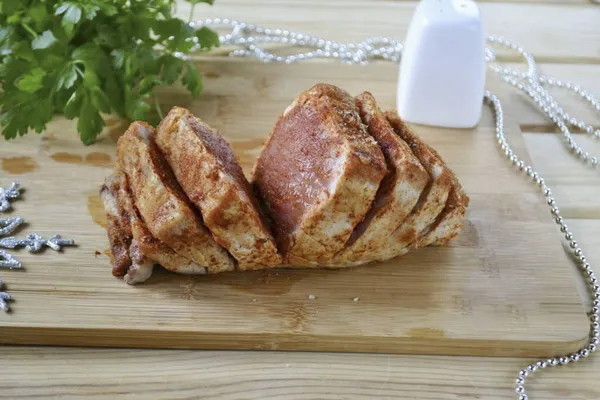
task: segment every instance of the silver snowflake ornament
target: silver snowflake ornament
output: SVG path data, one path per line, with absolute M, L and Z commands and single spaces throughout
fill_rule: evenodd
M 10 201 L 19 198 L 21 194 L 19 189 L 21 185 L 17 182 L 13 182 L 8 189 L 0 188 L 0 212 L 4 212 L 10 209 Z
M 10 218 L 0 219 L 0 236 L 4 236 L 9 234 L 15 231 L 20 225 L 24 223 L 24 219 L 20 217 L 12 217 Z
M 70 239 L 65 239 L 59 235 L 55 235 L 48 239 L 36 234 L 28 234 L 25 239 L 21 239 L 14 237 L 8 237 L 0 240 L 0 247 L 11 249 L 14 249 L 20 247 L 25 247 L 30 252 L 34 253 L 39 252 L 43 247 L 48 247 L 56 251 L 61 251 L 63 246 L 70 246 L 74 245 L 74 241 Z
M 13 249 L 23 247 L 30 252 L 35 253 L 41 251 L 44 247 L 48 247 L 56 251 L 61 251 L 63 246 L 71 246 L 75 244 L 73 240 L 66 239 L 59 235 L 54 235 L 48 239 L 36 234 L 29 234 L 23 239 L 15 237 L 2 237 L 10 234 L 14 232 L 24 223 L 24 219 L 20 217 L 11 217 L 9 218 L 0 219 L 0 248 L 4 248 Z M 0 213 L 8 210 L 11 206 L 10 201 L 17 199 L 21 195 L 19 182 L 14 182 L 6 189 L 0 187 Z M 23 268 L 21 262 L 5 251 L 0 249 L 0 268 L 13 269 Z M 8 301 L 12 299 L 9 293 L 1 291 L 2 287 L 2 281 L 0 281 L 0 310 L 9 311 Z
M 0 310 L 2 310 L 6 312 L 10 310 L 9 309 L 8 301 L 12 300 L 12 299 L 11 295 L 7 292 L 1 291 L 3 286 L 3 283 L 0 279 Z
M 22 267 L 22 266 L 21 262 L 16 259 L 10 255 L 10 254 L 3 250 L 0 250 L 0 268 L 17 269 Z

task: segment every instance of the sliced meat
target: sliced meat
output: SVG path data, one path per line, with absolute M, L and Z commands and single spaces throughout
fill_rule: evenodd
M 107 218 L 107 232 L 110 248 L 113 255 L 114 262 L 112 270 L 112 275 L 120 277 L 125 275 L 132 263 L 129 253 L 129 248 L 131 244 L 132 234 L 129 220 L 120 207 L 117 196 L 118 185 L 113 174 L 106 178 L 100 190 L 100 196 L 103 203 Z
M 262 216 L 249 184 L 235 156 L 226 140 L 215 130 L 183 108 L 174 107 L 156 129 L 156 143 L 173 171 L 177 180 L 191 201 L 201 212 L 204 224 L 210 231 L 218 244 L 226 248 L 237 261 L 239 270 L 264 268 L 281 264 L 281 259 L 271 232 Z
M 402 223 L 416 205 L 422 192 L 429 182 L 429 175 L 403 139 L 396 134 L 378 106 L 374 97 L 370 93 L 366 92 L 355 98 L 362 120 L 368 127 L 368 132 L 377 142 L 385 157 L 388 169 L 388 173 L 382 181 L 371 208 L 364 219 L 356 227 L 346 246 L 333 260 L 333 264 L 342 263 L 348 265 L 363 263 L 365 259 L 369 260 L 385 245 L 390 236 Z
M 171 170 L 156 144 L 154 129 L 148 125 L 140 122 L 134 122 L 118 141 L 117 152 L 121 168 L 127 176 L 133 199 L 140 215 L 152 236 L 174 250 L 180 255 L 207 268 L 210 273 L 214 273 L 234 270 L 234 263 L 227 251 L 217 244 L 207 229 L 203 226 L 201 219 L 175 179 Z
M 417 242 L 422 236 L 427 234 L 444 208 L 452 188 L 452 178 L 450 172 L 436 155 L 400 118 L 396 112 L 386 112 L 385 116 L 394 130 L 408 145 L 430 176 L 430 182 L 424 190 L 413 210 L 409 215 L 390 237 L 383 249 L 374 260 L 386 260 L 407 253 Z
M 154 267 L 155 261 L 149 258 L 147 258 L 140 248 L 139 243 L 133 238 L 129 251 L 132 259 L 132 264 L 129 268 L 126 275 L 123 277 L 125 282 L 130 285 L 144 282 L 151 277 Z
M 123 186 L 125 182 L 125 175 L 117 169 L 111 175 L 107 177 L 104 184 L 101 189 L 101 195 L 107 215 L 110 215 L 109 220 L 109 240 L 115 261 L 115 266 L 113 269 L 113 276 L 123 277 L 126 282 L 130 284 L 142 282 L 146 280 L 151 276 L 154 266 L 154 262 L 144 256 L 133 236 L 130 219 L 130 211 L 124 204 L 122 200 L 123 194 Z
M 427 233 L 417 241 L 416 247 L 424 247 L 430 245 L 444 245 L 459 234 L 463 227 L 463 223 L 467 208 L 469 204 L 469 199 L 454 172 L 445 163 L 437 151 L 428 146 L 430 151 L 435 155 L 449 172 L 451 176 L 452 183 L 452 187 L 445 206 L 435 222 Z
M 169 271 L 184 274 L 207 274 L 207 269 L 193 261 L 184 257 L 177 253 L 171 248 L 154 237 L 153 237 L 140 216 L 138 210 L 135 206 L 128 183 L 128 181 L 124 174 L 120 173 L 115 175 L 118 185 L 118 198 L 119 204 L 129 218 L 133 240 L 129 251 L 134 265 L 128 272 L 125 279 L 129 283 L 137 283 L 149 278 L 152 272 L 152 262 L 148 262 L 148 259 L 153 261 L 159 264 Z
M 362 123 L 353 98 L 346 92 L 332 85 L 318 84 L 302 94 L 287 108 L 274 127 L 259 157 L 254 169 L 254 181 L 269 217 L 272 221 L 277 242 L 287 264 L 302 266 L 317 266 L 332 259 L 334 255 L 342 249 L 357 225 L 366 215 L 382 180 L 387 171 L 383 154 Z

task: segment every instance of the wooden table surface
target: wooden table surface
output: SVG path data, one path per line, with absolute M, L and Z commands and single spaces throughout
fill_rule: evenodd
M 0 399 L 36 398 L 139 399 L 354 399 L 386 398 L 405 399 L 514 399 L 513 385 L 516 372 L 531 360 L 523 359 L 475 357 L 449 357 L 273 352 L 194 351 L 22 347 L 6 346 L 0 349 Z M 479 3 L 488 33 L 505 36 L 518 42 L 537 57 L 542 73 L 578 83 L 598 96 L 600 92 L 600 7 L 593 2 L 582 0 L 492 0 Z M 354 41 L 373 35 L 404 36 L 415 2 L 387 0 L 360 1 L 356 0 L 217 0 L 213 8 L 196 6 L 196 17 L 221 16 L 303 31 L 335 39 Z M 565 149 L 559 136 L 520 94 L 503 87 L 495 77 L 490 77 L 487 85 L 499 94 L 508 115 L 519 123 L 533 165 L 541 172 L 552 189 L 565 217 L 592 265 L 600 272 L 600 249 L 597 244 L 600 233 L 600 173 L 579 164 Z M 530 399 L 600 399 L 600 358 L 596 356 L 579 363 L 547 371 L 528 381 Z M 600 118 L 568 93 L 557 93 L 558 97 L 571 113 L 600 127 Z M 596 155 L 600 153 L 600 141 L 578 135 L 580 142 Z M 509 63 L 520 62 L 513 54 L 501 53 L 500 60 Z M 187 15 L 186 4 L 178 7 L 179 14 Z M 585 296 L 582 283 L 580 293 Z

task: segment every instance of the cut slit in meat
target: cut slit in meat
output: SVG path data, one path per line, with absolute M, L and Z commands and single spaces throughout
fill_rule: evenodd
M 377 253 L 386 243 L 389 237 L 402 223 L 414 208 L 430 179 L 428 174 L 405 141 L 396 134 L 382 112 L 379 108 L 375 99 L 370 93 L 366 92 L 354 98 L 356 102 L 362 121 L 367 127 L 368 132 L 377 142 L 385 157 L 388 169 L 388 173 L 382 181 L 369 211 L 364 219 L 358 224 L 343 250 L 336 255 L 331 264 L 345 264 L 362 263 L 365 258 Z
M 383 249 L 377 256 L 376 260 L 381 261 L 402 255 L 409 251 L 419 239 L 422 233 L 427 231 L 428 227 L 435 223 L 439 215 L 445 207 L 447 200 L 452 188 L 452 180 L 451 173 L 437 156 L 430 149 L 399 117 L 396 112 L 386 112 L 385 116 L 394 130 L 408 145 L 430 176 L 430 182 L 423 192 L 414 209 L 404 221 L 389 238 Z
M 155 263 L 162 265 L 167 270 L 179 273 L 206 274 L 205 268 L 179 255 L 173 250 L 152 236 L 141 219 L 131 197 L 126 177 L 122 172 L 116 170 L 112 175 L 108 177 L 102 189 L 103 201 L 116 205 L 116 209 L 121 221 L 119 225 L 120 235 L 129 236 L 130 247 L 126 249 L 131 261 L 129 267 L 120 270 L 118 276 L 124 276 L 124 280 L 130 284 L 140 283 L 148 279 L 151 275 Z M 110 234 L 108 239 L 112 242 Z
M 117 196 L 118 186 L 114 176 L 110 175 L 105 181 L 100 190 L 100 197 L 105 209 L 107 220 L 107 234 L 111 251 L 113 255 L 113 263 L 112 274 L 120 278 L 126 274 L 132 263 L 129 251 L 131 245 L 132 237 L 131 229 L 129 221 L 119 204 Z
M 130 189 L 126 177 L 123 175 L 119 192 L 119 201 L 126 213 L 129 217 L 131 225 L 131 229 L 134 241 L 136 242 L 141 254 L 159 264 L 169 271 L 184 274 L 206 274 L 206 268 L 180 255 L 171 248 L 152 236 L 150 232 L 141 218 L 137 209 L 134 204 Z
M 384 157 L 376 143 L 368 134 L 360 119 L 354 100 L 347 92 L 330 85 L 318 84 L 298 97 L 286 110 L 273 129 L 254 168 L 254 181 L 269 217 L 273 222 L 277 242 L 287 264 L 302 266 L 317 266 L 332 259 L 337 252 L 342 249 L 356 226 L 364 217 L 368 211 L 383 177 L 387 171 Z
M 144 281 L 148 279 L 152 273 L 154 262 L 144 256 L 139 247 L 138 242 L 134 239 L 131 227 L 130 214 L 127 209 L 125 209 L 122 197 L 122 193 L 125 182 L 125 176 L 120 172 L 115 170 L 115 173 L 107 177 L 100 191 L 102 200 L 107 213 L 108 227 L 108 237 L 115 261 L 113 268 L 113 275 L 123 277 L 126 282 L 131 284 Z M 126 258 L 127 262 L 123 262 Z
M 215 242 L 211 234 L 202 224 L 197 212 L 177 182 L 171 170 L 155 142 L 155 133 L 153 128 L 144 123 L 134 122 L 118 141 L 117 148 L 118 159 L 122 170 L 126 175 L 134 202 L 145 225 L 153 236 L 183 257 L 205 267 L 211 272 L 230 271 L 234 269 L 234 262 L 226 251 Z
M 243 270 L 261 268 L 280 264 L 281 260 L 269 228 L 263 218 L 250 186 L 228 143 L 212 128 L 183 108 L 174 107 L 156 129 L 156 142 L 185 193 L 202 214 L 204 225 L 208 228 L 218 244 L 222 245 L 238 262 L 238 269 Z
M 450 192 L 445 206 L 435 222 L 431 225 L 429 230 L 416 242 L 416 247 L 424 247 L 430 245 L 444 245 L 459 234 L 462 229 L 464 219 L 469 202 L 469 198 L 466 194 L 454 172 L 446 165 L 440 155 L 432 148 L 428 146 L 429 150 L 435 155 L 449 172 L 451 176 L 452 184 L 452 188 Z

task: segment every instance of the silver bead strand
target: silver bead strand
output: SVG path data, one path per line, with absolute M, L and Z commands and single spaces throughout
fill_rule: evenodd
M 568 364 L 587 357 L 597 349 L 599 337 L 598 326 L 600 311 L 598 305 L 600 301 L 600 289 L 594 272 L 574 238 L 573 234 L 569 230 L 563 219 L 560 215 L 560 211 L 550 189 L 546 184 L 543 178 L 530 166 L 525 166 L 524 162 L 515 155 L 507 141 L 504 133 L 503 112 L 499 99 L 488 91 L 485 92 L 485 100 L 492 107 L 496 120 L 496 137 L 501 148 L 512 164 L 527 172 L 528 177 L 539 187 L 546 200 L 555 221 L 569 242 L 571 250 L 581 269 L 582 273 L 591 289 L 594 304 L 590 317 L 590 334 L 589 343 L 578 351 L 571 354 L 537 361 L 520 371 L 516 381 L 515 391 L 519 400 L 528 400 L 525 388 L 525 382 L 527 377 L 538 370 Z
M 589 103 L 593 109 L 600 113 L 600 100 L 577 85 L 570 82 L 566 82 L 550 77 L 541 76 L 539 81 L 547 85 L 565 89 L 573 92 L 578 95 L 582 99 Z M 572 117 L 563 111 L 562 113 L 563 119 L 569 121 L 570 125 L 575 126 L 586 133 L 596 138 L 600 138 L 600 129 L 594 129 L 594 126 Z
M 337 59 L 346 64 L 366 64 L 371 60 L 380 59 L 398 62 L 402 53 L 403 44 L 391 38 L 383 37 L 372 37 L 360 43 L 341 43 L 332 41 L 298 32 L 293 32 L 288 30 L 267 28 L 261 26 L 228 19 L 215 18 L 195 21 L 189 24 L 196 29 L 205 26 L 225 26 L 231 28 L 231 32 L 218 36 L 222 45 L 230 45 L 242 47 L 231 52 L 229 56 L 240 57 L 254 57 L 264 62 L 282 62 L 288 64 L 315 58 L 332 58 Z M 286 56 L 279 56 L 265 49 L 264 44 L 268 45 L 275 44 L 283 44 L 295 46 L 312 48 L 312 50 Z M 197 44 L 192 50 L 200 49 Z M 185 58 L 189 57 L 181 55 Z
M 535 60 L 532 55 L 526 52 L 519 46 L 505 39 L 492 36 L 487 40 L 491 43 L 496 43 L 517 50 L 525 59 L 529 69 L 526 73 L 522 73 L 515 69 L 501 68 L 496 65 L 490 65 L 491 69 L 500 74 L 502 80 L 528 95 L 536 105 L 560 130 L 570 151 L 583 162 L 595 167 L 600 166 L 600 157 L 590 154 L 578 145 L 570 131 L 568 125 L 574 126 L 596 137 L 600 136 L 600 130 L 594 131 L 594 127 L 569 115 L 560 107 L 555 99 L 542 85 L 563 86 L 567 89 L 571 89 L 600 111 L 600 106 L 595 97 L 580 88 L 569 83 L 565 84 L 555 78 L 542 76 L 537 76 Z

